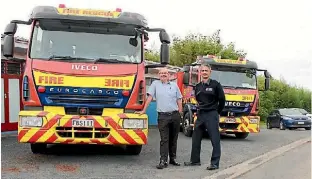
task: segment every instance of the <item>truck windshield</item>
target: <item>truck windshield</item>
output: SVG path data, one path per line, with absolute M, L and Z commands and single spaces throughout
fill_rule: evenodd
M 141 63 L 142 59 L 142 42 L 140 34 L 137 38 L 137 45 L 131 45 L 128 41 L 136 36 L 135 26 L 131 25 L 105 24 L 86 22 L 63 20 L 47 20 L 36 21 L 31 40 L 31 46 L 30 57 L 36 59 L 56 60 L 60 61 L 62 60 L 68 62 L 78 60 L 84 62 L 93 62 L 97 59 L 104 59 L 99 63 L 111 63 L 115 60 L 119 62 Z
M 220 82 L 223 87 L 225 88 L 229 87 L 230 88 L 242 88 L 253 89 L 257 89 L 257 84 L 256 75 L 248 73 L 243 72 L 239 72 L 225 71 L 212 70 L 211 75 L 211 79 L 214 79 Z

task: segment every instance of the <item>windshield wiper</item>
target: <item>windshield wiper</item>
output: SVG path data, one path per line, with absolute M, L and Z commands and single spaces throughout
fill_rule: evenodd
M 93 59 L 80 57 L 64 56 L 61 56 L 53 55 L 51 56 L 50 56 L 48 60 L 57 59 L 72 60 L 91 60 Z
M 74 57 L 68 56 L 61 56 L 53 55 L 49 57 L 49 60 L 56 59 L 76 59 Z
M 225 88 L 229 88 L 236 89 L 236 88 L 237 87 L 233 86 L 221 85 Z
M 109 58 L 98 58 L 94 60 L 94 63 L 101 62 L 116 63 L 132 63 L 134 62 L 125 61 L 121 61 L 117 59 Z
M 233 86 L 221 85 L 225 88 L 229 88 L 236 89 L 253 89 L 255 88 L 247 87 L 237 86 Z

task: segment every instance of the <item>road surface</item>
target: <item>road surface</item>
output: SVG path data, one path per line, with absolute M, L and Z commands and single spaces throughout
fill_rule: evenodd
M 150 129 L 149 138 L 149 144 L 143 147 L 142 153 L 138 156 L 132 156 L 122 155 L 123 148 L 100 146 L 52 146 L 49 150 L 49 154 L 45 155 L 34 155 L 30 150 L 29 144 L 18 144 L 15 137 L 2 137 L 1 150 L 2 174 L 2 178 L 7 178 L 22 179 L 29 178 L 33 179 L 40 178 L 83 178 L 128 179 L 187 179 L 191 178 L 196 179 L 200 179 L 212 174 L 217 171 L 210 171 L 204 170 L 209 163 L 212 147 L 209 139 L 204 139 L 202 143 L 202 151 L 201 158 L 203 166 L 197 167 L 187 167 L 183 166 L 177 167 L 170 166 L 168 169 L 158 170 L 155 167 L 159 160 L 159 132 L 155 129 Z M 248 159 L 256 157 L 264 153 L 303 138 L 310 136 L 310 131 L 300 130 L 291 131 L 287 130 L 283 131 L 276 129 L 268 130 L 262 128 L 260 134 L 251 134 L 246 140 L 239 140 L 232 137 L 224 137 L 221 142 L 222 152 L 220 167 L 221 170 L 242 162 Z M 178 161 L 181 163 L 190 159 L 191 138 L 187 137 L 180 133 L 178 144 Z
M 237 178 L 241 179 L 292 179 L 296 178 L 301 179 L 311 179 L 311 143 L 308 143 L 289 151 L 278 157 L 262 165 L 248 173 Z

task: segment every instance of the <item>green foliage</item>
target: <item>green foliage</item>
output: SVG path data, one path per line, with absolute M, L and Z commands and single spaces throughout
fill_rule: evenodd
M 188 34 L 185 38 L 177 37 L 172 37 L 173 41 L 170 48 L 170 65 L 181 66 L 188 64 L 193 63 L 198 55 L 203 55 L 212 54 L 220 56 L 224 59 L 236 59 L 241 56 L 246 56 L 245 52 L 241 50 L 236 50 L 234 43 L 232 43 L 225 45 L 221 43 L 220 36 L 220 32 L 219 30 L 210 36 L 205 36 L 201 34 Z M 311 112 L 311 91 L 305 89 L 292 86 L 288 85 L 285 80 L 279 80 L 272 78 L 270 82 L 270 91 L 260 91 L 260 106 L 259 115 L 261 116 L 261 120 L 265 120 L 270 112 L 275 108 L 289 108 L 291 107 L 302 108 L 310 112 Z M 153 61 L 159 62 L 159 52 L 146 52 L 145 55 L 146 59 Z M 259 89 L 264 89 L 264 77 L 260 76 L 258 79 Z
M 247 54 L 240 50 L 235 50 L 235 43 L 230 43 L 226 45 L 222 45 L 220 38 L 220 29 L 210 36 L 206 36 L 201 34 L 188 34 L 183 38 L 175 36 L 172 39 L 172 43 L 170 47 L 170 64 L 181 67 L 185 64 L 189 64 L 195 61 L 197 56 L 202 55 L 215 55 L 220 56 L 225 59 L 236 59 L 239 57 L 244 56 Z M 145 56 L 147 60 L 159 62 L 159 53 L 155 52 L 145 52 Z

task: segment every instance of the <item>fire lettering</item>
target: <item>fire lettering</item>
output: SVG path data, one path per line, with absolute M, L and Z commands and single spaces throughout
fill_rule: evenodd
M 39 76 L 38 83 L 41 84 L 64 84 L 64 77 L 60 77 L 46 76 Z
M 105 86 L 110 87 L 129 87 L 130 85 L 130 84 L 129 80 L 125 80 L 109 79 L 105 79 Z

